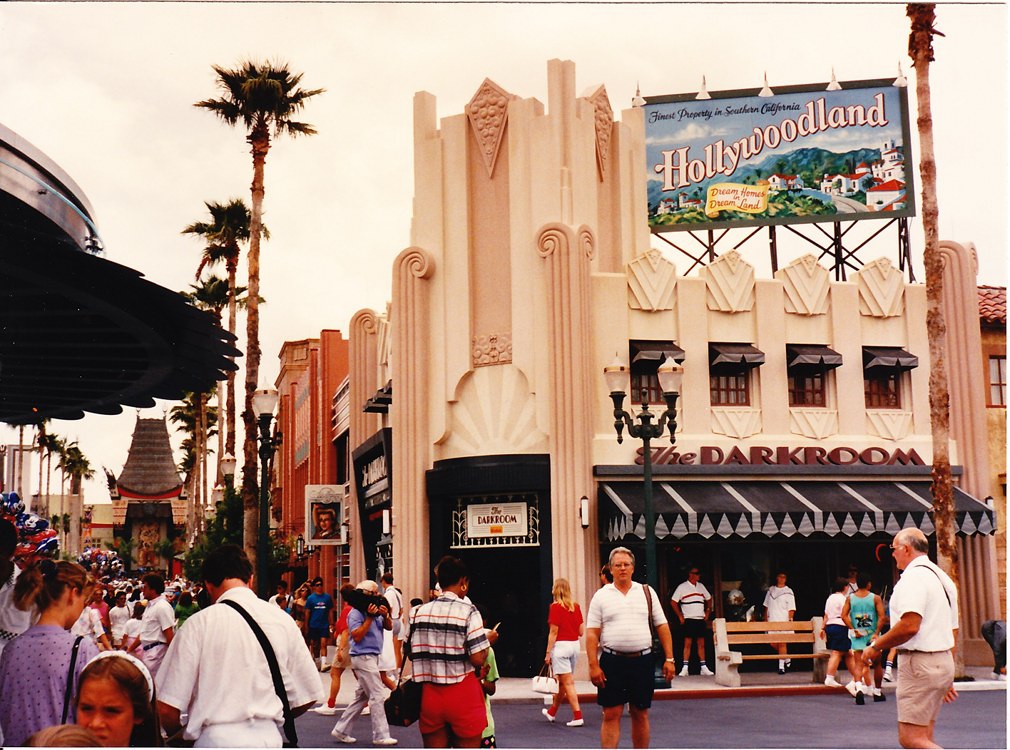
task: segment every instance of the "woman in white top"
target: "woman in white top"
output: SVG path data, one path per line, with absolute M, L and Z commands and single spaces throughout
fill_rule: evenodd
M 90 637 L 102 651 L 111 650 L 111 646 L 101 621 L 101 617 L 98 611 L 90 606 L 86 606 L 70 629 L 71 635 Z
M 779 571 L 776 576 L 776 584 L 768 589 L 764 602 L 766 622 L 778 622 L 793 621 L 796 608 L 794 591 L 786 585 L 787 575 L 784 571 Z M 779 652 L 778 674 L 784 674 L 791 661 L 788 657 L 787 643 L 781 642 L 769 644 Z
M 123 650 L 135 652 L 139 651 L 139 635 L 141 630 L 143 613 L 146 608 L 144 604 L 138 601 L 133 604 L 133 616 L 124 624 L 124 634 L 121 647 Z
M 114 648 L 121 648 L 126 625 L 129 621 L 131 617 L 131 608 L 127 606 L 126 591 L 120 591 L 116 593 L 115 604 L 109 611 L 111 638 L 111 643 Z
M 842 687 L 835 677 L 843 655 L 846 660 L 846 666 L 850 674 L 854 674 L 852 662 L 851 643 L 848 634 L 848 629 L 842 617 L 842 611 L 845 604 L 849 581 L 845 578 L 839 577 L 835 581 L 832 591 L 825 604 L 824 624 L 820 637 L 826 641 L 826 648 L 831 651 L 826 669 L 825 685 L 833 687 Z M 855 695 L 855 682 L 853 678 L 846 686 Z

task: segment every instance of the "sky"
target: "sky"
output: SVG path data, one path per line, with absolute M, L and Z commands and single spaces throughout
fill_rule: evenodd
M 345 331 L 358 309 L 384 310 L 390 295 L 392 260 L 409 245 L 413 192 L 413 95 L 422 89 L 436 96 L 439 117 L 459 115 L 486 76 L 513 94 L 547 103 L 547 60 L 573 60 L 579 93 L 604 84 L 618 120 L 639 86 L 644 97 L 697 92 L 705 75 L 709 91 L 761 87 L 765 74 L 771 87 L 829 81 L 833 69 L 839 81 L 897 77 L 899 63 L 908 78 L 913 119 L 912 156 L 917 161 L 914 84 L 907 48 L 909 25 L 903 4 L 491 3 L 305 3 L 301 2 L 0 3 L 0 121 L 59 163 L 90 199 L 108 259 L 138 269 L 154 282 L 175 290 L 189 289 L 202 246 L 180 230 L 207 217 L 204 201 L 250 200 L 251 159 L 242 133 L 192 104 L 218 95 L 212 64 L 233 67 L 245 59 L 282 61 L 304 74 L 303 86 L 327 91 L 309 102 L 301 118 L 319 130 L 317 136 L 275 140 L 266 163 L 265 222 L 272 235 L 262 248 L 261 381 L 273 384 L 281 342 L 314 337 L 325 327 Z M 1007 266 L 1007 6 L 996 4 L 939 4 L 931 79 L 941 239 L 975 242 L 979 253 L 979 283 L 1004 286 Z M 77 441 L 99 476 L 85 484 L 85 503 L 108 501 L 102 466 L 118 474 L 126 459 L 137 409 L 122 414 L 54 422 L 50 431 Z M 912 221 L 912 250 L 921 280 L 922 235 L 919 218 Z M 141 416 L 158 417 L 173 404 L 161 402 Z M 17 442 L 16 431 L 0 428 L 0 441 Z

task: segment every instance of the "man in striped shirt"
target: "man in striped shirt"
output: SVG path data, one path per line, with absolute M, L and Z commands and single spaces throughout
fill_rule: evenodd
M 469 588 L 468 572 L 464 564 L 455 557 L 444 556 L 434 569 L 442 593 L 436 599 L 412 611 L 407 646 L 412 662 L 412 678 L 424 684 L 419 725 L 425 747 L 445 747 L 476 748 L 480 746 L 481 736 L 487 724 L 483 693 L 480 683 L 486 673 L 486 662 L 489 645 L 482 619 L 475 606 L 463 600 Z

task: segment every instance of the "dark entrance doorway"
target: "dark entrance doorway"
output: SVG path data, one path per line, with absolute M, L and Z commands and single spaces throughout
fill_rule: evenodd
M 498 669 L 503 676 L 518 677 L 532 676 L 542 667 L 547 635 L 546 623 L 549 604 L 549 592 L 545 599 L 542 591 L 550 589 L 550 581 L 542 581 L 538 550 L 534 548 L 453 550 L 467 564 L 471 574 L 469 596 L 485 616 L 489 629 L 501 622 L 498 629 L 500 636 L 495 648 Z

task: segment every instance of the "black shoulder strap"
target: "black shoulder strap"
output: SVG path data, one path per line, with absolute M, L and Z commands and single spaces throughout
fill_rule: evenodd
M 652 590 L 648 584 L 643 584 L 643 590 L 647 599 L 648 615 L 648 621 L 650 633 L 654 639 L 656 636 L 656 632 L 653 620 L 653 613 Z
M 70 702 L 72 695 L 75 669 L 78 656 L 79 649 L 83 636 L 76 636 L 72 650 L 65 691 L 61 724 L 66 724 L 68 719 Z
M 298 739 L 293 717 L 275 653 L 268 639 L 262 629 L 242 607 L 233 601 L 229 600 L 221 600 L 217 603 L 228 605 L 241 615 L 247 622 L 260 644 L 268 663 L 275 690 L 282 703 L 284 720 L 284 731 L 287 741 L 287 747 L 297 747 Z
M 940 583 L 948 602 L 949 608 L 953 611 L 953 603 L 947 588 L 938 572 L 929 564 L 921 566 L 929 570 L 937 579 Z

